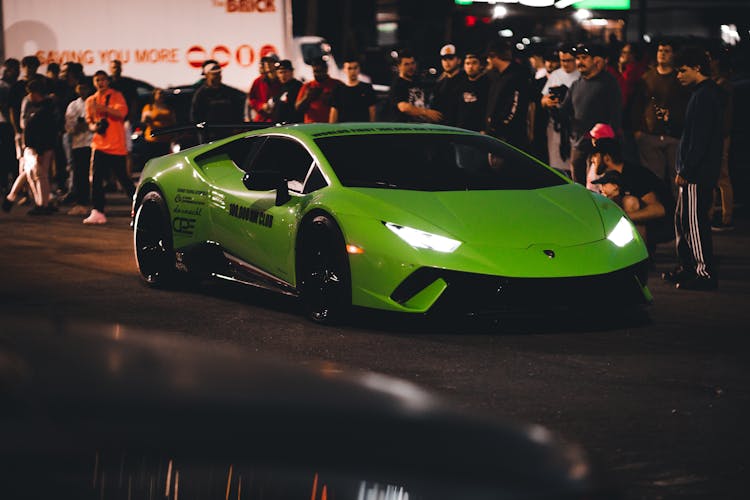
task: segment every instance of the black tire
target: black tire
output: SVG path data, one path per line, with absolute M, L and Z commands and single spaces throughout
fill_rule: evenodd
M 150 191 L 143 198 L 137 209 L 134 224 L 134 246 L 136 262 L 141 276 L 145 283 L 153 287 L 167 287 L 174 284 L 176 279 L 175 256 L 173 246 L 169 212 L 162 195 L 157 191 Z
M 306 315 L 314 322 L 324 324 L 339 323 L 347 319 L 351 308 L 351 281 L 349 263 L 342 234 L 333 220 L 325 215 L 318 215 L 304 225 L 300 248 L 300 286 L 302 302 Z

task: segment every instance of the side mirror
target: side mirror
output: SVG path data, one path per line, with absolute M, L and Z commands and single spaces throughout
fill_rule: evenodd
M 276 190 L 276 206 L 281 206 L 288 202 L 291 198 L 288 189 L 286 181 L 279 172 L 267 170 L 259 170 L 247 173 L 243 177 L 243 183 L 247 189 L 254 191 L 261 191 Z

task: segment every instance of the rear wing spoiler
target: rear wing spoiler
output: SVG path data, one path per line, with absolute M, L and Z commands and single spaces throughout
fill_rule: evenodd
M 210 123 L 205 121 L 196 123 L 158 128 L 153 129 L 152 133 L 153 137 L 183 132 L 194 131 L 199 133 L 210 130 L 257 130 L 277 126 L 282 124 L 259 123 L 255 122 L 229 123 Z

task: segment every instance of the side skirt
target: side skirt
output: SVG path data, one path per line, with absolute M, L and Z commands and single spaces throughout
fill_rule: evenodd
M 294 286 L 259 268 L 231 254 L 222 248 L 218 243 L 209 241 L 180 249 L 176 251 L 177 270 L 194 274 L 199 277 L 212 277 L 245 285 L 263 289 L 289 296 L 297 297 L 301 294 Z

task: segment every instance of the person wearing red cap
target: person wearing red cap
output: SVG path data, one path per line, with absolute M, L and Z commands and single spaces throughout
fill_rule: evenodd
M 645 241 L 650 254 L 653 254 L 656 244 L 672 240 L 674 235 L 672 228 L 672 208 L 674 204 L 670 190 L 652 172 L 638 164 L 626 162 L 618 138 L 599 138 L 593 147 L 592 156 L 598 157 L 596 162 L 599 166 L 598 173 L 602 176 L 592 182 L 603 187 L 602 194 L 618 201 L 633 222 Z M 606 184 L 619 184 L 619 191 L 610 191 L 611 187 Z M 614 178 L 618 182 L 612 182 Z
M 617 80 L 604 70 L 604 58 L 606 51 L 601 46 L 580 44 L 575 48 L 576 66 L 581 75 L 572 85 L 565 98 L 559 106 L 562 113 L 571 119 L 571 134 L 573 141 L 571 151 L 571 171 L 573 180 L 585 184 L 587 159 L 590 153 L 591 143 L 587 132 L 597 123 L 607 123 L 618 133 L 621 129 L 622 99 Z
M 587 188 L 595 192 L 601 192 L 601 184 L 594 182 L 602 175 L 599 171 L 600 165 L 600 155 L 592 154 L 589 158 L 587 170 L 586 183 Z M 615 138 L 615 133 L 611 126 L 601 123 L 597 123 L 589 132 L 592 146 L 596 147 L 597 141 L 601 139 L 611 139 Z

